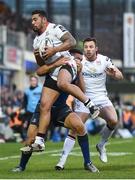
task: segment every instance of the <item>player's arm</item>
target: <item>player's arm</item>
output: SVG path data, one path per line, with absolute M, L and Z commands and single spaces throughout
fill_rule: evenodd
M 42 66 L 38 68 L 36 72 L 38 74 L 36 75 L 42 76 L 46 74 L 47 73 L 48 73 L 53 70 L 53 69 L 62 65 L 64 65 L 68 63 L 69 59 L 65 57 L 62 57 L 58 59 L 59 60 L 51 64 L 45 65 Z
M 60 39 L 63 43 L 60 45 L 56 47 L 51 48 L 53 47 L 46 47 L 46 50 L 44 55 L 44 59 L 46 59 L 54 55 L 55 53 L 63 51 L 69 50 L 75 46 L 76 45 L 76 41 L 72 35 L 70 34 L 72 33 L 66 32 Z
M 105 73 L 106 71 L 106 74 L 116 80 L 120 80 L 124 79 L 122 72 L 115 66 L 110 67 L 106 68 Z
M 76 45 L 76 41 L 72 35 L 70 34 L 72 33 L 66 32 L 61 38 L 60 40 L 64 43 L 62 44 L 61 45 L 54 48 L 56 52 L 59 52 L 69 50 L 75 46 Z
M 116 80 L 122 80 L 124 78 L 122 72 L 113 64 L 111 59 L 107 57 L 106 58 L 106 69 L 105 70 L 106 74 Z
M 77 78 L 75 84 L 80 87 L 80 88 L 84 93 L 85 91 L 85 84 L 84 79 L 82 73 L 82 64 L 80 60 L 78 59 L 76 59 L 77 69 Z
M 82 73 L 79 73 L 78 76 L 76 83 L 77 87 L 78 85 L 82 91 L 85 92 L 85 85 Z
M 34 52 L 34 54 L 37 64 L 40 66 L 44 65 L 44 61 L 43 60 L 40 56 L 39 51 L 39 49 L 35 49 Z

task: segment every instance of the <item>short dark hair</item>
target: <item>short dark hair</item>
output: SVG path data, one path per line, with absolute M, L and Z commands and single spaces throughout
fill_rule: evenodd
M 96 47 L 97 45 L 97 41 L 95 37 L 89 37 L 83 40 L 83 46 L 85 42 L 93 41 L 95 44 Z
M 83 52 L 81 50 L 74 48 L 75 49 L 71 49 L 69 50 L 70 54 L 74 54 L 77 53 L 83 55 Z
M 32 10 L 32 15 L 36 14 L 40 14 L 39 15 L 44 17 L 47 18 L 47 13 L 43 10 L 34 10 L 33 12 Z

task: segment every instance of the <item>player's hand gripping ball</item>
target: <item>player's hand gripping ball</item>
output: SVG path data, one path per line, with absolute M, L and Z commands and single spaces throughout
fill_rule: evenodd
M 61 54 L 58 52 L 52 56 L 47 59 L 45 58 L 45 54 L 46 48 L 50 48 L 49 47 L 53 48 L 54 46 L 53 42 L 52 42 L 48 40 L 45 40 L 41 42 L 39 48 L 39 52 L 40 56 L 44 61 L 45 64 L 50 64 L 54 62 L 59 58 L 61 57 Z

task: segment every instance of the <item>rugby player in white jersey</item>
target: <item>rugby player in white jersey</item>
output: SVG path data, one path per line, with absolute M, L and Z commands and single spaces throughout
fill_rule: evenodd
M 107 157 L 106 150 L 105 146 L 109 138 L 112 134 L 114 130 L 118 123 L 117 116 L 115 109 L 112 103 L 108 97 L 105 82 L 106 84 L 106 77 L 107 75 L 117 80 L 119 80 L 123 79 L 123 75 L 117 67 L 113 65 L 111 59 L 106 56 L 97 53 L 98 49 L 97 44 L 97 42 L 95 38 L 86 38 L 83 43 L 84 53 L 82 63 L 83 67 L 82 68 L 82 73 L 84 81 L 85 87 L 85 94 L 93 101 L 95 105 L 99 107 L 100 111 L 100 112 L 99 116 L 103 118 L 106 122 L 106 126 L 103 128 L 100 142 L 96 145 L 97 150 L 99 153 L 101 161 L 105 163 L 107 162 Z M 61 156 L 60 160 L 56 166 L 56 169 L 63 169 L 67 158 L 75 143 L 75 139 L 76 135 L 73 131 L 68 134 L 73 137 L 72 139 L 67 136 L 64 143 L 62 156 Z M 89 112 L 85 106 L 80 101 L 76 99 L 74 104 L 75 104 L 74 110 L 80 117 L 84 123 L 85 123 L 89 116 Z
M 79 87 L 73 84 L 72 83 L 75 78 L 76 78 L 77 72 L 77 68 L 76 63 L 74 59 L 67 50 L 68 50 L 73 47 L 76 43 L 75 39 L 72 36 L 63 26 L 54 24 L 49 22 L 48 23 L 47 17 L 45 12 L 41 10 L 36 10 L 32 12 L 32 23 L 33 31 L 37 33 L 37 35 L 35 39 L 33 44 L 35 57 L 37 62 L 40 65 L 47 64 L 54 62 L 57 58 L 57 60 L 62 57 L 67 57 L 67 61 L 65 65 L 61 67 L 56 68 L 52 71 L 50 73 L 48 78 L 47 78 L 42 91 L 41 101 L 40 108 L 40 113 L 39 130 L 34 143 L 32 147 L 33 147 L 33 150 L 39 148 L 39 150 L 44 150 L 44 137 L 48 127 L 50 120 L 50 111 L 53 104 L 56 100 L 62 91 L 66 92 L 72 95 L 78 99 L 85 104 L 85 105 L 89 110 L 90 115 L 94 118 L 98 117 L 99 111 L 99 110 L 87 96 L 83 93 Z M 44 52 L 42 54 L 42 58 L 39 50 L 40 46 L 43 42 L 47 45 Z M 52 80 L 53 81 L 57 81 L 57 88 L 53 86 Z

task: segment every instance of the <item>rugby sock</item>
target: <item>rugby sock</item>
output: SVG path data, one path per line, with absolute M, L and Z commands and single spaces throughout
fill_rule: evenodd
M 110 138 L 114 131 L 114 129 L 109 127 L 107 124 L 103 129 L 101 133 L 101 139 L 99 143 L 100 146 L 104 146 L 107 142 L 109 138 Z
M 60 165 L 64 166 L 64 165 L 69 154 L 73 148 L 75 144 L 75 137 L 74 137 L 70 135 L 68 135 L 65 140 L 64 143 L 61 157 L 59 163 Z
M 24 154 L 22 151 L 22 153 L 19 166 L 20 167 L 23 169 L 21 170 L 25 170 L 27 164 L 32 154 L 32 152 L 31 152 L 27 154 Z
M 88 135 L 86 134 L 83 136 L 78 136 L 78 142 L 81 148 L 82 153 L 84 158 L 84 164 L 90 163 L 91 162 L 90 159 L 89 148 Z
M 37 133 L 37 136 L 43 138 L 45 137 L 45 134 L 41 133 Z
M 83 104 L 87 107 L 90 108 L 92 106 L 94 106 L 94 103 L 89 99 Z
M 38 133 L 35 139 L 35 143 L 37 144 L 41 144 L 40 145 L 44 143 L 44 140 L 45 134 Z

